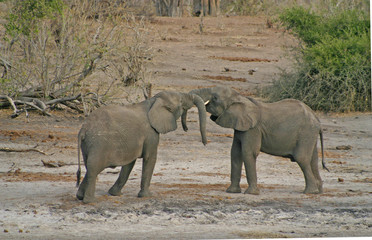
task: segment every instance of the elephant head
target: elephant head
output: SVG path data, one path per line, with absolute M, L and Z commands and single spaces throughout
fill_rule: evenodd
M 206 145 L 207 144 L 206 131 L 206 110 L 202 98 L 197 95 L 188 93 L 182 93 L 170 92 L 164 91 L 166 92 L 161 92 L 154 96 L 151 100 L 152 105 L 147 115 L 150 123 L 153 128 L 159 133 L 163 134 L 168 132 L 173 131 L 177 128 L 176 120 L 189 109 L 195 105 L 198 109 L 199 117 L 200 130 L 203 144 Z M 186 124 L 182 120 L 182 125 Z
M 230 88 L 226 87 L 216 86 L 218 87 L 207 88 L 192 90 L 189 94 L 195 94 L 201 97 L 206 104 L 206 108 L 207 112 L 211 113 L 211 120 L 215 121 L 219 125 L 226 128 L 232 128 L 239 131 L 246 131 L 251 128 L 254 128 L 260 119 L 260 108 L 255 100 L 241 96 L 239 93 Z

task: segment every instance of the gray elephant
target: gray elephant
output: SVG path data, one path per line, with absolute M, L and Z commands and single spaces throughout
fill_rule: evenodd
M 268 154 L 290 158 L 292 162 L 297 162 L 304 174 L 306 186 L 303 193 L 322 193 L 322 182 L 318 168 L 317 138 L 320 134 L 322 157 L 322 162 L 323 168 L 327 169 L 324 163 L 323 140 L 321 125 L 319 120 L 308 106 L 298 100 L 290 99 L 272 103 L 265 103 L 257 101 L 251 98 L 246 98 L 230 88 L 229 87 L 216 87 L 192 90 L 190 94 L 196 94 L 202 97 L 204 101 L 209 101 L 206 107 L 207 112 L 211 113 L 211 120 L 224 128 L 234 128 L 234 136 L 231 151 L 231 184 L 226 192 L 237 193 L 241 192 L 240 184 L 242 165 L 243 161 L 245 167 L 247 179 L 249 186 L 245 193 L 254 194 L 259 194 L 259 190 L 257 186 L 256 163 L 256 159 L 260 151 Z
M 78 137 L 78 160 L 79 168 L 77 174 L 77 186 L 79 186 L 80 178 L 80 149 L 81 149 L 86 169 L 86 174 L 76 194 L 77 198 L 85 203 L 95 202 L 94 194 L 97 175 L 106 168 L 111 167 L 122 166 L 118 179 L 109 191 L 110 194 L 116 196 L 121 194 L 121 190 L 125 184 L 134 165 L 137 158 L 143 158 L 141 185 L 141 189 L 138 195 L 140 197 L 151 196 L 149 188 L 157 156 L 157 151 L 159 140 L 159 133 L 163 134 L 175 130 L 177 126 L 176 120 L 184 113 L 194 105 L 198 107 L 200 126 L 200 130 L 203 144 L 207 144 L 206 133 L 206 112 L 204 103 L 200 97 L 192 94 L 171 92 L 160 92 L 155 96 L 140 103 L 124 106 L 119 106 L 113 105 L 102 107 L 96 110 L 87 118 L 80 131 Z M 185 126 L 186 122 L 181 124 Z

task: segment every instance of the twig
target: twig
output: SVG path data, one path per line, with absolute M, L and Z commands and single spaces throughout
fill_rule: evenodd
M 95 97 L 96 98 L 91 98 L 97 101 L 97 106 L 99 107 L 103 104 L 100 99 L 98 94 L 93 92 L 90 92 L 84 95 L 86 96 L 83 97 L 87 97 L 89 95 L 94 95 Z
M 36 152 L 40 153 L 44 155 L 46 155 L 48 154 L 40 150 L 33 148 L 21 149 L 17 149 L 5 147 L 0 147 L 0 151 L 5 152 Z
M 89 64 L 87 64 L 76 81 L 73 82 L 66 86 L 62 89 L 55 91 L 54 94 L 56 96 L 61 96 L 62 94 L 67 92 L 75 86 L 77 85 L 89 75 L 92 73 L 96 66 L 96 62 L 100 59 L 102 58 L 102 53 L 99 53 L 89 61 Z

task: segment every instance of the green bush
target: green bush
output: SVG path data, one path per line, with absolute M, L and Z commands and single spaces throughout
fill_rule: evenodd
M 279 17 L 280 21 L 301 40 L 301 45 L 296 49 L 299 56 L 295 64 L 294 72 L 283 72 L 280 77 L 273 85 L 264 90 L 264 94 L 272 100 L 278 100 L 286 98 L 293 98 L 301 100 L 314 109 L 328 111 L 367 111 L 371 109 L 371 61 L 370 38 L 370 26 L 368 15 L 360 11 L 354 10 L 343 10 L 331 15 L 317 15 L 303 8 L 297 7 L 284 11 Z
M 319 24 L 321 20 L 319 16 L 312 14 L 309 9 L 305 9 L 301 7 L 293 7 L 295 8 L 286 9 L 279 17 L 280 22 L 288 29 L 291 29 L 301 40 L 310 45 L 315 43 L 320 37 L 321 32 L 325 31 L 319 28 Z
M 8 17 L 8 22 L 5 27 L 8 34 L 14 37 L 20 34 L 28 36 L 33 32 L 38 31 L 37 26 L 38 21 L 42 19 L 47 18 L 53 19 L 56 15 L 61 15 L 64 6 L 63 0 L 15 0 L 14 7 Z

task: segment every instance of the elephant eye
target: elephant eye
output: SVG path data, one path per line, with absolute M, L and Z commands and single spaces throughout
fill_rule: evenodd
M 218 97 L 215 95 L 212 96 L 212 101 L 217 101 Z
M 172 108 L 169 106 L 165 106 L 165 109 L 169 111 L 170 112 L 172 112 Z

